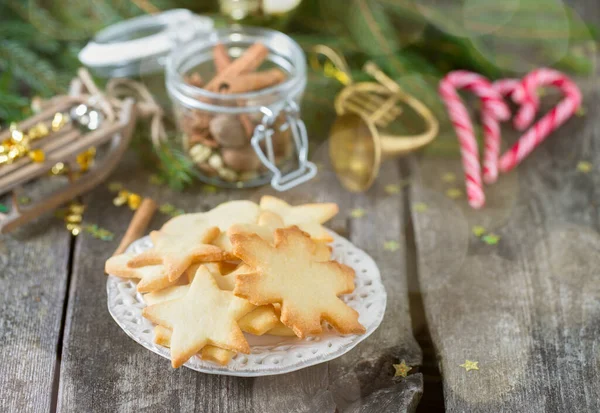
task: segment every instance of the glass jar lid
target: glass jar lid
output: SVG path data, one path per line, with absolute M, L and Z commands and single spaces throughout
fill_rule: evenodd
M 111 25 L 97 33 L 93 40 L 82 49 L 78 56 L 81 63 L 93 70 L 96 75 L 103 77 L 124 77 L 158 72 L 163 71 L 166 57 L 175 46 L 186 42 L 204 33 L 208 34 L 213 30 L 214 24 L 213 20 L 207 17 L 197 15 L 185 9 L 175 9 L 156 14 L 141 16 Z

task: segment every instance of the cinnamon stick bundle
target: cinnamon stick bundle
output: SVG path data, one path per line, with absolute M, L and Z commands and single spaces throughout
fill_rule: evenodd
M 261 43 L 257 42 L 251 46 L 238 58 L 225 67 L 220 71 L 217 74 L 205 87 L 208 90 L 212 92 L 219 92 L 219 88 L 223 83 L 227 83 L 240 74 L 250 72 L 258 68 L 263 62 L 270 51 Z

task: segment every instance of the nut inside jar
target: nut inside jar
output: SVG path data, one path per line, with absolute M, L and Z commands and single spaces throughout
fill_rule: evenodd
M 236 60 L 224 44 L 217 42 L 212 51 L 212 58 L 189 69 L 184 76 L 184 81 L 189 85 L 212 93 L 213 98 L 201 93 L 194 95 L 194 99 L 225 108 L 240 108 L 233 113 L 224 110 L 220 112 L 189 108 L 176 108 L 178 121 L 184 136 L 184 147 L 200 171 L 204 176 L 243 186 L 245 182 L 252 181 L 268 173 L 251 145 L 251 140 L 255 129 L 264 118 L 259 109 L 262 105 L 266 106 L 284 97 L 275 95 L 261 94 L 253 99 L 245 98 L 220 100 L 219 96 L 246 94 L 250 92 L 265 91 L 286 81 L 291 74 L 268 59 L 269 49 L 259 41 L 249 46 Z M 279 113 L 270 126 L 273 132 L 271 136 L 276 163 L 283 169 L 287 169 L 286 164 L 292 162 L 294 151 L 293 138 L 284 113 Z

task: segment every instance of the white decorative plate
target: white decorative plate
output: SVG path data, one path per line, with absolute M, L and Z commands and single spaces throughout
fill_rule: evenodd
M 351 267 L 356 271 L 355 288 L 353 293 L 341 297 L 347 304 L 359 312 L 359 321 L 367 329 L 364 335 L 340 335 L 328 325 L 322 335 L 301 339 L 294 337 L 280 337 L 267 335 L 257 336 L 245 334 L 252 349 L 250 354 L 237 354 L 226 367 L 194 357 L 184 365 L 194 370 L 206 373 L 236 376 L 255 376 L 272 375 L 285 373 L 328 361 L 343 355 L 369 336 L 380 324 L 383 318 L 386 306 L 386 293 L 380 277 L 379 269 L 371 257 L 344 238 L 330 231 L 334 238 L 332 258 Z M 135 281 L 109 275 L 107 282 L 108 308 L 110 313 L 120 327 L 133 339 L 148 349 L 170 360 L 169 349 L 153 343 L 153 325 L 140 314 L 145 306 L 142 295 L 136 291 Z M 128 252 L 139 253 L 153 247 L 149 237 L 144 237 L 130 244 Z

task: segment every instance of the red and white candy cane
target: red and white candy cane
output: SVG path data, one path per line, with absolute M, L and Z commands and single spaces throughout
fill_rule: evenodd
M 467 109 L 457 93 L 457 89 L 468 89 L 477 95 L 482 101 L 485 115 L 482 119 L 485 131 L 486 155 L 484 163 L 486 174 L 490 173 L 490 168 L 494 168 L 496 164 L 500 142 L 498 119 L 507 119 L 510 115 L 509 110 L 498 93 L 493 89 L 490 82 L 481 75 L 465 71 L 455 71 L 450 73 L 440 82 L 439 92 L 446 106 L 460 143 L 462 160 L 465 176 L 467 197 L 470 205 L 474 208 L 481 208 L 485 203 L 485 197 L 481 177 L 481 170 L 478 147 L 473 128 Z
M 537 96 L 532 96 L 522 88 L 522 81 L 519 79 L 512 79 L 501 79 L 494 82 L 493 85 L 494 89 L 504 97 L 511 97 L 513 101 L 521 106 L 519 111 L 512 121 L 516 130 L 523 130 L 530 126 L 534 119 L 537 111 L 539 103 L 536 99 Z
M 482 116 L 484 127 L 489 128 L 494 137 L 486 141 L 485 161 L 488 165 L 486 174 L 485 168 L 483 179 L 486 184 L 492 184 L 498 179 L 498 162 L 501 139 L 500 124 L 500 120 L 507 120 L 499 117 L 493 112 L 486 112 L 486 107 L 482 107 Z M 518 79 L 501 79 L 494 82 L 491 86 L 503 97 L 510 97 L 518 90 L 522 90 L 522 82 Z M 523 116 L 521 119 L 515 118 L 514 121 L 515 128 L 521 130 L 529 126 L 535 115 L 534 111 L 531 117 Z M 526 124 L 523 122 L 529 122 Z
M 500 158 L 499 164 L 501 172 L 508 172 L 521 162 L 526 156 L 555 130 L 565 123 L 581 106 L 582 98 L 580 90 L 572 80 L 562 73 L 552 69 L 542 68 L 533 71 L 523 78 L 521 88 L 516 89 L 512 97 L 522 105 L 517 115 L 523 122 L 534 117 L 539 105 L 539 100 L 537 96 L 537 87 L 551 85 L 560 89 L 566 97 L 533 126 Z

